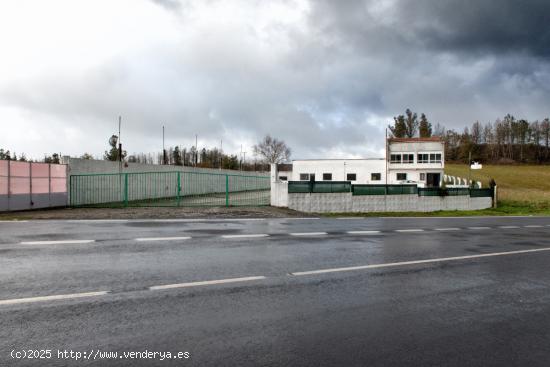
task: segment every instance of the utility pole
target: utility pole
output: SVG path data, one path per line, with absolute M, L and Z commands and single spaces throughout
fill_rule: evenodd
M 470 183 L 471 179 L 471 170 L 472 162 L 471 155 L 471 151 L 469 151 L 469 155 L 468 162 L 469 168 L 468 181 L 467 183 L 470 188 L 471 185 Z
M 163 125 L 162 130 L 162 135 L 163 153 L 163 165 L 166 165 L 167 163 L 167 156 L 165 146 L 165 128 Z
M 195 151 L 195 167 L 197 166 L 198 162 L 198 134 L 196 134 L 196 138 Z
M 220 172 L 222 170 L 223 160 L 223 140 L 220 140 L 220 157 L 219 168 Z
M 122 171 L 122 152 L 121 133 L 121 116 L 119 116 L 119 120 L 118 139 L 118 152 L 119 170 L 119 175 Z

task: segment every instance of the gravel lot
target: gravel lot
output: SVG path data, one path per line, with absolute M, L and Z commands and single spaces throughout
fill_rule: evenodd
M 0 220 L 57 219 L 156 219 L 185 218 L 270 218 L 293 217 L 304 217 L 312 215 L 287 209 L 265 206 L 267 207 L 213 207 L 209 208 L 183 207 L 178 208 L 174 207 L 149 207 L 127 208 L 68 208 L 54 209 L 0 213 Z

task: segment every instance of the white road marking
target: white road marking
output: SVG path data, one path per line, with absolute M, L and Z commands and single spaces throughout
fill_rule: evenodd
M 505 226 L 499 226 L 499 228 L 504 229 L 516 229 L 521 227 L 513 225 L 512 225 L 509 225 Z
M 26 303 L 41 302 L 57 300 L 71 299 L 100 296 L 108 294 L 108 291 L 99 291 L 97 292 L 92 292 L 69 294 L 60 295 L 44 296 L 34 297 L 14 299 L 0 300 L 0 305 L 9 305 Z
M 291 220 L 317 220 L 321 218 L 317 217 L 288 217 L 286 218 L 272 218 L 274 219 Z
M 68 220 L 65 222 L 72 223 L 111 223 L 128 222 L 128 220 L 126 219 L 81 219 L 77 220 Z
M 454 227 L 451 227 L 447 228 L 436 228 L 433 230 L 440 231 L 456 231 L 460 230 L 460 228 Z
M 353 271 L 371 269 L 403 266 L 421 264 L 453 261 L 491 257 L 540 252 L 550 251 L 550 247 L 542 248 L 526 250 L 519 250 L 515 251 L 491 253 L 475 255 L 471 255 L 452 257 L 420 260 L 389 263 L 378 264 L 359 266 L 337 268 L 298 272 L 291 273 L 288 275 L 297 276 L 310 275 L 327 273 L 340 272 Z
M 468 229 L 473 230 L 481 230 L 492 229 L 489 227 L 485 227 L 483 226 L 477 227 L 473 226 L 475 227 L 467 227 Z
M 173 284 L 154 286 L 149 287 L 150 290 L 160 290 L 176 288 L 184 288 L 191 287 L 212 285 L 243 282 L 258 280 L 266 279 L 266 276 L 252 276 L 250 277 L 233 278 L 218 280 L 203 281 Z
M 422 232 L 425 230 L 421 229 L 401 229 L 399 230 L 395 230 L 395 232 L 401 232 L 405 233 L 410 232 Z
M 0 223 L 26 223 L 29 221 L 27 220 L 0 220 Z
M 168 241 L 187 240 L 193 238 L 188 236 L 184 236 L 182 237 L 161 237 L 141 238 L 137 238 L 134 240 L 140 242 L 153 241 Z
M 342 220 L 362 220 L 366 218 L 367 217 L 338 217 L 335 219 Z
M 132 221 L 137 222 L 176 222 L 174 223 L 183 222 L 210 222 L 231 221 L 265 221 L 267 218 L 233 218 L 235 219 L 229 218 L 189 218 L 185 219 L 183 218 L 179 219 L 175 218 L 176 219 L 152 219 L 148 220 L 144 219 L 137 219 Z
M 294 236 L 315 236 L 326 235 L 329 233 L 325 232 L 304 232 L 300 233 L 289 233 L 289 235 Z
M 541 228 L 544 226 L 540 225 L 526 225 L 523 227 L 528 228 Z
M 258 238 L 267 237 L 270 235 L 266 234 L 244 234 L 240 235 L 223 235 L 220 237 L 228 239 L 249 238 Z
M 65 244 L 81 244 L 92 243 L 96 241 L 94 240 L 59 240 L 57 241 L 30 241 L 20 242 L 20 244 L 25 245 L 46 245 Z
M 347 231 L 348 235 L 349 234 L 355 235 L 353 234 L 364 235 L 362 234 L 366 235 L 379 234 L 382 232 L 378 230 L 365 230 L 363 231 Z

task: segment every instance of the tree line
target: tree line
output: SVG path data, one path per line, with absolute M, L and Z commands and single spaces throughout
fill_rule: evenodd
M 392 136 L 402 138 L 439 136 L 445 143 L 445 157 L 448 162 L 466 162 L 471 151 L 472 159 L 490 163 L 550 163 L 550 119 L 546 118 L 542 120 L 529 121 L 525 119 L 518 119 L 509 114 L 492 122 L 488 122 L 484 124 L 477 121 L 470 126 L 465 127 L 462 132 L 447 128 L 437 123 L 433 128 L 425 114 L 421 114 L 419 120 L 417 114 L 407 109 L 404 115 L 394 116 L 394 124 L 389 126 Z

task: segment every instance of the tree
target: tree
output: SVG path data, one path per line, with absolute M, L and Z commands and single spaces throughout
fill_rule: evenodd
M 86 152 L 87 153 L 85 153 L 79 158 L 86 160 L 93 160 L 93 156 L 90 154 Z
M 405 119 L 404 115 L 400 115 L 396 117 L 394 117 L 394 126 L 388 126 L 394 138 L 404 138 L 406 133 L 405 120 Z
M 270 164 L 274 163 L 278 164 L 289 160 L 291 154 L 291 150 L 284 141 L 273 138 L 269 135 L 266 135 L 258 144 L 253 146 L 254 153 L 262 157 L 266 163 Z
M 426 115 L 422 112 L 419 125 L 419 136 L 422 138 L 431 137 L 432 135 L 432 126 L 430 122 L 427 119 Z
M 183 164 L 180 149 L 177 145 L 173 150 L 172 152 L 172 156 L 174 164 L 180 166 L 184 165 Z
M 104 158 L 105 160 L 112 161 L 118 161 L 119 159 L 119 150 L 117 147 L 118 140 L 118 136 L 113 134 L 109 140 L 110 149 L 107 151 L 105 151 Z M 123 161 L 127 154 L 124 150 L 121 153 L 121 161 L 122 159 Z
M 45 154 L 44 163 L 59 164 L 60 162 L 60 156 L 58 153 L 54 153 L 50 156 Z
M 405 121 L 405 133 L 406 137 L 411 138 L 413 138 L 416 134 L 418 127 L 417 114 L 412 112 L 410 109 L 407 109 L 405 113 L 406 116 Z

